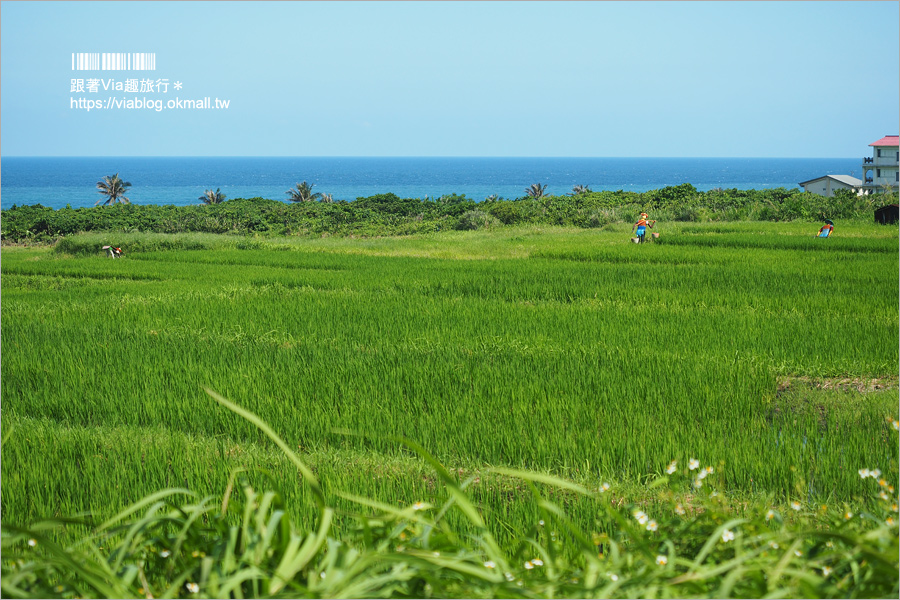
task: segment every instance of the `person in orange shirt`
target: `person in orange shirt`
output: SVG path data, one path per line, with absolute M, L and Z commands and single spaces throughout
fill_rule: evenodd
M 655 220 L 649 221 L 647 213 L 641 212 L 639 220 L 635 224 L 633 228 L 633 233 L 635 233 L 640 243 L 644 242 L 647 227 L 652 228 L 656 222 Z
M 825 224 L 820 229 L 816 237 L 823 237 L 828 238 L 833 231 L 834 227 L 832 220 L 825 220 Z

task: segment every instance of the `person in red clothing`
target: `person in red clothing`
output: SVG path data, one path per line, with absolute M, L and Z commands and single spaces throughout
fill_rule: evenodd
M 652 228 L 656 222 L 655 220 L 649 221 L 647 213 L 641 212 L 639 220 L 635 224 L 633 228 L 633 233 L 635 233 L 640 243 L 644 242 L 647 227 Z
M 820 229 L 816 237 L 822 237 L 826 238 L 830 236 L 833 231 L 834 227 L 832 220 L 825 220 L 825 224 Z

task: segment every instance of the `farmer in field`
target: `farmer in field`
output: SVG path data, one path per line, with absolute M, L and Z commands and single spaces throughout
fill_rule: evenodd
M 834 226 L 832 221 L 826 219 L 825 223 L 819 231 L 816 237 L 821 237 L 826 238 L 830 237 L 831 233 L 833 232 Z
M 643 243 L 645 236 L 647 227 L 652 228 L 656 221 L 654 220 L 650 221 L 646 212 L 641 212 L 639 220 L 635 224 L 633 228 L 633 233 L 635 233 L 639 243 Z

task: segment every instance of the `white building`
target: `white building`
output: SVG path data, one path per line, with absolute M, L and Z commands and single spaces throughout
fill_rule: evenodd
M 890 185 L 895 191 L 900 189 L 900 135 L 888 135 L 868 145 L 873 148 L 872 158 L 867 157 L 863 159 L 862 169 L 863 177 L 862 191 L 867 194 L 881 191 L 885 185 Z
M 836 190 L 841 189 L 849 189 L 859 194 L 862 186 L 862 181 L 854 177 L 847 175 L 827 175 L 815 179 L 799 183 L 804 189 L 804 191 L 827 197 L 833 197 Z

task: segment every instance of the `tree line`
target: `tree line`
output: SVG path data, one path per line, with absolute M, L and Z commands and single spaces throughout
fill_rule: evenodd
M 896 194 L 857 196 L 848 190 L 839 190 L 832 199 L 794 189 L 779 188 L 760 190 L 717 189 L 701 192 L 689 183 L 644 192 L 594 191 L 579 185 L 570 194 L 547 195 L 546 185 L 534 184 L 522 198 L 510 199 L 493 196 L 481 201 L 454 194 L 433 199 L 401 198 L 391 192 L 347 201 L 312 192 L 312 185 L 303 182 L 287 192 L 290 202 L 261 198 L 226 199 L 220 191 L 206 190 L 204 204 L 189 206 L 129 204 L 124 194 L 130 185 L 116 175 L 97 183 L 107 206 L 53 209 L 41 205 L 17 206 L 1 211 L 0 238 L 7 242 L 46 242 L 81 232 L 141 232 L 180 233 L 195 232 L 275 235 L 355 234 L 360 235 L 398 235 L 454 229 L 476 229 L 515 225 L 539 224 L 599 228 L 616 223 L 632 223 L 642 211 L 660 221 L 728 221 L 751 220 L 773 221 L 843 219 L 873 220 L 873 210 L 896 201 Z

